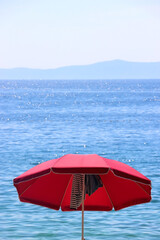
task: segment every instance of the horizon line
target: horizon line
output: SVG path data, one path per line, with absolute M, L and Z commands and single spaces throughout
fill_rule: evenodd
M 160 63 L 160 61 L 149 61 L 151 62 L 147 61 L 131 61 L 120 59 L 112 59 L 114 60 L 109 60 L 96 62 L 87 64 L 68 65 L 64 66 L 49 68 L 42 68 L 26 67 L 17 67 L 3 68 L 5 67 L 1 68 L 0 66 L 0 70 L 6 70 L 21 69 L 25 69 L 40 70 L 54 70 L 62 68 L 73 67 L 81 67 L 93 65 L 101 63 L 110 62 L 119 62 L 134 63 L 141 63 L 139 64 L 143 63 L 141 64 L 145 63 L 148 64 L 146 63 L 150 64 L 155 63 Z

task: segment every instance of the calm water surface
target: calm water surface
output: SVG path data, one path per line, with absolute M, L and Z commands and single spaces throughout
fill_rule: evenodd
M 139 240 L 160 239 L 160 189 L 159 185 L 160 175 L 160 80 L 144 80 L 115 81 L 0 81 L 0 180 L 0 239 L 5 240 L 13 239 L 38 240 L 56 240 L 81 239 L 81 212 L 65 213 L 25 203 L 19 201 L 16 190 L 13 186 L 12 179 L 39 163 L 71 153 L 91 154 L 96 153 L 104 157 L 119 160 L 135 168 L 152 180 L 152 202 L 135 206 L 118 211 L 104 212 L 85 212 L 85 240 L 112 239 L 135 239 Z

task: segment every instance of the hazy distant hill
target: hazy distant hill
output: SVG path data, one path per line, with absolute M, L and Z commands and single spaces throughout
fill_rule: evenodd
M 73 66 L 63 67 L 55 69 L 48 69 L 44 70 L 40 69 L 18 68 L 10 69 L 0 69 L 0 79 L 2 80 L 9 79 L 7 80 L 14 79 L 55 79 L 59 80 L 60 79 L 98 79 L 160 79 L 160 62 L 141 63 L 139 62 L 130 62 L 119 60 L 115 60 L 113 61 L 109 61 L 97 63 L 89 65 L 79 66 Z

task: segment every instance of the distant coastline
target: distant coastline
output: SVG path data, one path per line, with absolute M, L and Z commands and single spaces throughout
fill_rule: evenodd
M 114 60 L 112 61 L 108 61 L 96 63 L 88 65 L 76 66 L 72 66 L 62 67 L 54 69 L 42 69 L 20 68 L 4 69 L 0 69 L 0 80 L 78 80 L 82 80 L 86 79 L 90 80 L 107 79 L 105 80 L 118 79 L 116 80 L 125 79 L 160 79 L 160 62 L 131 62 L 120 60 Z

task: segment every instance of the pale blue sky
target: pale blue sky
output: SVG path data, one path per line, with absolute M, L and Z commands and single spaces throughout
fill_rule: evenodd
M 147 62 L 160 61 L 160 0 L 0 0 L 0 68 L 26 67 L 37 68 L 54 68 L 62 66 L 75 65 L 83 65 L 107 60 L 120 59 L 131 61 Z

